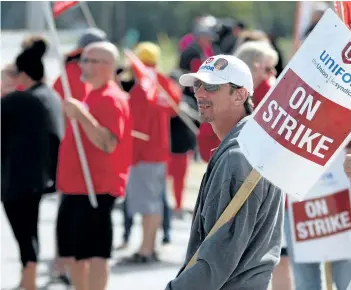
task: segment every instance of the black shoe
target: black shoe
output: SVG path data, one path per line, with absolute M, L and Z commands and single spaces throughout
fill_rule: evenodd
M 145 256 L 147 255 L 142 255 L 138 253 L 136 253 L 130 257 L 126 258 L 121 261 L 121 264 L 127 265 L 134 264 L 147 264 L 157 262 L 159 261 L 157 254 L 155 253 L 151 255 Z
M 60 282 L 68 286 L 72 285 L 71 284 L 71 282 L 68 276 L 64 274 L 65 275 L 61 275 L 57 277 L 59 281 Z

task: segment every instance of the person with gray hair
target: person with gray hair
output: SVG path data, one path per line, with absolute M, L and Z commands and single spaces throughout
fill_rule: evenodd
M 278 61 L 278 54 L 270 44 L 264 41 L 250 41 L 244 43 L 235 51 L 234 55 L 240 59 L 248 65 L 252 74 L 254 86 L 255 91 L 253 97 L 254 105 L 257 106 L 264 97 L 269 90 L 273 84 L 275 80 L 276 72 L 275 67 Z
M 76 120 L 80 126 L 83 146 L 86 154 L 97 200 L 98 207 L 94 208 L 90 205 L 85 182 L 76 146 L 71 123 L 67 127 L 60 149 L 58 172 L 57 170 L 58 187 L 63 194 L 57 220 L 57 231 L 59 255 L 66 258 L 66 263 L 69 267 L 73 285 L 78 290 L 92 289 L 97 290 L 103 290 L 107 288 L 108 272 L 108 260 L 111 256 L 113 233 L 111 214 L 116 197 L 124 196 L 132 155 L 132 141 L 131 132 L 132 128 L 129 101 L 129 96 L 118 87 L 114 80 L 114 76 L 119 56 L 118 50 L 112 43 L 106 42 L 91 43 L 84 48 L 80 61 L 82 72 L 82 79 L 91 85 L 91 90 L 83 102 L 76 99 L 71 98 L 64 101 L 64 110 L 67 117 Z
M 68 78 L 69 84 L 71 91 L 72 97 L 81 101 L 84 99 L 91 89 L 89 84 L 84 82 L 80 79 L 81 73 L 79 62 L 83 49 L 90 44 L 107 41 L 107 37 L 105 32 L 97 28 L 90 28 L 85 31 L 78 41 L 77 48 L 68 54 L 66 55 L 65 64 L 66 71 Z M 61 77 L 58 77 L 54 83 L 53 87 L 58 94 L 64 99 L 64 92 Z
M 71 92 L 71 97 L 81 101 L 87 96 L 91 89 L 91 84 L 81 81 L 81 69 L 79 63 L 83 49 L 87 46 L 94 43 L 105 41 L 107 41 L 107 36 L 105 32 L 97 28 L 87 28 L 83 33 L 78 41 L 76 48 L 68 54 L 66 56 L 65 63 L 65 67 Z M 70 282 L 65 273 L 62 260 L 60 257 L 56 257 L 53 263 L 52 276 L 55 280 L 61 281 L 69 286 Z M 57 92 L 62 99 L 65 99 L 63 86 L 61 76 L 58 76 L 53 85 L 53 89 Z M 31 37 L 32 38 L 27 38 L 23 41 L 22 46 L 24 46 L 35 38 Z

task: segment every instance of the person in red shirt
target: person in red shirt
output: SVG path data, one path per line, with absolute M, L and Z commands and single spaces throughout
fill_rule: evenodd
M 107 260 L 111 254 L 113 231 L 111 217 L 111 212 L 116 198 L 124 195 L 131 158 L 132 137 L 131 132 L 132 125 L 127 93 L 123 92 L 113 80 L 114 74 L 117 67 L 118 55 L 117 49 L 111 42 L 99 42 L 88 45 L 84 50 L 80 60 L 83 79 L 91 84 L 92 90 L 82 102 L 72 98 L 64 101 L 64 111 L 69 119 L 74 119 L 78 122 L 82 141 L 88 163 L 97 200 L 98 208 L 93 208 L 90 204 L 71 123 L 66 129 L 65 135 L 60 147 L 57 178 L 58 189 L 64 193 L 58 214 L 57 231 L 59 255 L 66 258 L 66 262 L 70 263 L 72 282 L 76 289 L 92 289 L 101 290 L 106 289 L 108 274 L 108 267 Z
M 88 45 L 95 42 L 104 41 L 108 39 L 104 31 L 96 28 L 88 28 L 83 34 L 80 38 L 76 49 L 67 55 L 65 61 L 65 67 L 71 93 L 71 97 L 81 101 L 85 98 L 91 89 L 91 85 L 87 82 L 83 82 L 81 78 L 81 69 L 79 64 L 79 60 L 81 56 L 83 49 Z M 57 276 L 58 279 L 62 281 L 66 284 L 70 284 L 68 278 L 66 277 L 62 259 L 60 257 L 56 257 L 53 266 L 53 276 Z M 65 98 L 62 83 L 62 78 L 59 76 L 53 84 L 53 88 L 60 96 L 63 100 Z M 26 38 L 21 45 L 24 46 L 31 40 Z
M 127 207 L 128 215 L 132 216 L 136 213 L 141 213 L 143 216 L 143 240 L 141 245 L 139 251 L 129 258 L 125 259 L 124 263 L 144 263 L 153 262 L 158 260 L 155 251 L 155 244 L 156 234 L 162 220 L 163 210 L 162 194 L 166 186 L 166 182 L 167 162 L 169 158 L 170 148 L 169 140 L 170 134 L 169 128 L 170 116 L 175 114 L 168 104 L 166 98 L 170 97 L 178 104 L 182 95 L 181 90 L 177 85 L 172 86 L 173 81 L 157 72 L 155 68 L 159 58 L 160 52 L 160 48 L 156 45 L 150 42 L 141 43 L 136 47 L 135 54 L 146 67 L 148 75 L 157 81 L 158 93 L 154 101 L 148 100 L 146 92 L 141 84 L 138 80 L 130 92 L 130 103 L 133 119 L 133 130 L 143 133 L 149 136 L 149 141 L 133 138 L 133 157 L 127 189 Z

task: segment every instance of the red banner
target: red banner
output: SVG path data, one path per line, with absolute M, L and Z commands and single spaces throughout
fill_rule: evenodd
M 54 1 L 53 8 L 53 14 L 55 18 L 59 16 L 67 10 L 71 8 L 71 7 L 76 5 L 80 1 Z
M 296 240 L 297 242 L 315 239 L 333 235 L 342 232 L 347 231 L 351 229 L 351 214 L 349 192 L 347 189 L 342 191 L 322 198 L 317 198 L 299 202 L 293 203 L 292 207 L 294 219 L 294 229 Z
M 300 156 L 320 165 L 325 165 L 331 157 L 340 146 L 351 130 L 351 115 L 348 109 L 322 96 L 301 79 L 293 70 L 289 69 L 282 80 L 278 83 L 268 99 L 258 111 L 254 118 L 263 129 L 282 146 Z
M 347 26 L 351 29 L 351 1 L 334 1 L 335 7 L 336 12 L 338 13 L 340 17 Z

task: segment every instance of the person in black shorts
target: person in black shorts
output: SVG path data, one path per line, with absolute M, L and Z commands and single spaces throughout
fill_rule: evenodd
M 86 195 L 67 195 L 63 194 L 62 201 L 59 210 L 57 227 L 58 247 L 60 257 L 74 257 L 78 260 L 83 260 L 92 257 L 101 257 L 106 259 L 110 258 L 112 243 L 113 230 L 112 223 L 111 214 L 115 201 L 115 197 L 105 194 L 101 195 L 97 195 L 98 206 L 95 210 L 91 205 Z
M 59 256 L 65 258 L 65 263 L 69 265 L 72 282 L 75 289 L 87 289 L 102 290 L 106 289 L 108 277 L 108 259 L 111 255 L 113 235 L 111 213 L 116 197 L 123 196 L 128 176 L 128 169 L 131 163 L 132 151 L 131 120 L 127 93 L 121 90 L 112 78 L 117 67 L 118 55 L 117 48 L 110 42 L 96 42 L 85 47 L 80 60 L 82 71 L 82 78 L 91 84 L 92 89 L 84 100 L 69 99 L 64 101 L 64 110 L 68 119 L 75 119 L 80 126 L 80 134 L 88 163 L 98 207 L 94 208 L 90 201 L 76 145 L 71 122 L 67 126 L 64 138 L 60 146 L 57 178 L 58 188 L 63 194 L 58 214 L 57 225 L 58 251 Z

